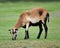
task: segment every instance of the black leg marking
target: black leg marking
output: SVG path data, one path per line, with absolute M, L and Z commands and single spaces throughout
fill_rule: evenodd
M 37 38 L 38 39 L 39 39 L 43 30 L 41 21 L 39 24 L 39 32 Z
M 25 38 L 23 39 L 29 39 L 29 35 L 28 31 L 25 30 Z
M 46 24 L 42 24 L 44 25 L 45 33 L 45 40 L 47 38 L 47 34 L 48 28 Z

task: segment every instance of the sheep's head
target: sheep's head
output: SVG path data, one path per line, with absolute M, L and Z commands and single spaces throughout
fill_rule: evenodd
M 17 30 L 19 29 L 9 29 L 10 33 L 12 37 L 12 40 L 16 40 L 17 34 Z

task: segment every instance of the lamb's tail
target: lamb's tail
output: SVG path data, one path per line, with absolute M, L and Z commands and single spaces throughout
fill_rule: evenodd
M 48 15 L 46 15 L 49 23 L 49 13 L 46 14 Z

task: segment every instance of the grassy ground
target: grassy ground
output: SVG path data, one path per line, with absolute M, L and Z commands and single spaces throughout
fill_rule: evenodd
M 0 3 L 0 48 L 60 48 L 60 2 L 16 2 L 14 3 L 8 2 L 6 3 Z M 46 40 L 44 38 L 44 30 L 41 36 L 41 39 L 37 40 L 36 38 L 38 33 L 39 28 L 37 27 L 30 27 L 29 31 L 30 39 L 26 40 L 22 39 L 24 38 L 24 33 L 25 33 L 23 28 L 20 28 L 18 31 L 18 36 L 16 41 L 12 41 L 11 38 L 11 36 L 8 30 L 8 29 L 12 28 L 12 27 L 16 22 L 21 12 L 32 8 L 36 8 L 34 7 L 42 7 L 46 9 L 50 14 L 50 23 L 47 23 L 48 27 L 49 27 L 48 36 Z

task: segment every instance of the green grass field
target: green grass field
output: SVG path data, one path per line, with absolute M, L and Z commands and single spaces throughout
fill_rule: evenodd
M 15 3 L 11 2 L 8 2 L 4 3 L 0 3 L 0 48 L 60 48 L 60 2 L 13 2 Z M 11 38 L 11 36 L 8 30 L 11 29 L 16 22 L 18 18 L 22 11 L 28 10 L 32 8 L 36 8 L 34 7 L 42 7 L 46 9 L 50 14 L 50 23 L 47 22 L 47 24 L 49 28 L 48 32 L 48 36 L 47 39 L 44 39 L 44 32 L 45 34 L 44 30 L 43 32 L 40 39 L 36 39 L 36 38 L 38 34 L 39 28 L 37 27 L 30 27 L 29 31 L 30 39 L 26 40 L 24 40 L 24 35 L 25 33 L 23 28 L 19 28 L 18 32 L 18 36 L 16 41 L 12 41 Z

